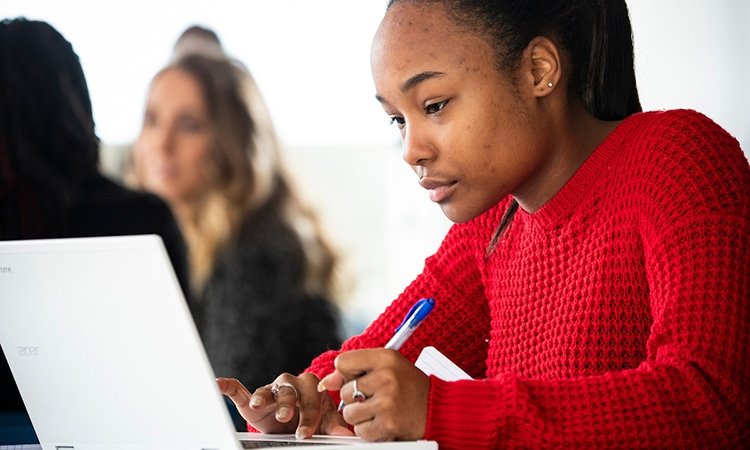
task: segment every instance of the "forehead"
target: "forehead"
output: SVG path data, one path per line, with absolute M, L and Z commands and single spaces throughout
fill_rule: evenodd
M 203 99 L 203 94 L 199 82 L 193 75 L 186 71 L 181 69 L 172 67 L 160 72 L 152 81 L 150 92 L 150 98 L 153 100 L 164 100 L 168 99 L 177 100 L 181 103 L 202 103 Z
M 468 71 L 487 70 L 494 67 L 491 49 L 488 43 L 478 35 L 461 30 L 447 16 L 442 3 L 414 4 L 410 2 L 395 3 L 387 12 L 378 29 L 373 40 L 371 56 L 371 64 L 375 75 L 382 71 L 393 72 L 426 71 L 430 70 L 447 71 Z

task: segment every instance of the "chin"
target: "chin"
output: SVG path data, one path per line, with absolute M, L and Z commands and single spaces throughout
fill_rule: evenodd
M 440 205 L 441 208 L 444 214 L 451 222 L 456 223 L 463 223 L 468 221 L 472 219 L 478 215 L 476 214 L 471 214 L 466 211 L 453 207 L 447 204 L 445 205 Z
M 497 201 L 491 201 L 485 206 L 484 202 L 480 203 L 475 201 L 473 204 L 465 204 L 461 205 L 454 202 L 447 202 L 440 204 L 440 206 L 445 216 L 454 223 L 462 223 L 467 222 L 479 216 L 497 204 Z

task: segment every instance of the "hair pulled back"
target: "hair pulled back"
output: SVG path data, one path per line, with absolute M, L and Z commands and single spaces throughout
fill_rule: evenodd
M 397 3 L 408 1 L 414 4 L 437 3 L 444 5 L 447 16 L 461 30 L 476 34 L 486 39 L 494 50 L 497 67 L 512 77 L 520 64 L 523 53 L 532 39 L 543 35 L 556 43 L 567 58 L 568 64 L 564 69 L 569 77 L 568 90 L 572 98 L 578 98 L 592 116 L 605 121 L 621 120 L 634 113 L 641 111 L 635 76 L 632 30 L 625 0 L 389 0 L 388 8 Z M 489 243 L 486 254 L 491 254 L 500 238 L 510 225 L 519 205 L 514 198 L 509 205 Z
M 544 36 L 556 42 L 569 59 L 569 91 L 580 98 L 588 111 L 595 117 L 602 120 L 619 120 L 641 110 L 635 77 L 631 26 L 625 0 L 559 0 L 555 1 L 527 0 L 390 0 L 388 7 L 406 1 L 413 3 L 441 3 L 445 6 L 448 17 L 461 29 L 485 37 L 495 50 L 496 60 L 499 69 L 512 73 L 517 69 L 522 54 L 531 40 L 538 36 Z

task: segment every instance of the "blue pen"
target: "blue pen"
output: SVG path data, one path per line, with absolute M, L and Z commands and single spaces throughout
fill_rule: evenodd
M 385 348 L 390 349 L 399 350 L 401 347 L 426 317 L 434 308 L 435 302 L 433 298 L 424 298 L 420 300 L 410 309 L 401 325 L 397 328 L 393 337 L 386 343 Z
M 433 309 L 436 301 L 432 298 L 423 298 L 414 304 L 407 314 L 403 322 L 397 328 L 395 334 L 386 344 L 384 348 L 388 349 L 399 350 L 416 329 Z M 341 412 L 345 405 L 343 399 L 339 402 L 338 411 Z M 356 391 L 356 382 L 355 389 Z

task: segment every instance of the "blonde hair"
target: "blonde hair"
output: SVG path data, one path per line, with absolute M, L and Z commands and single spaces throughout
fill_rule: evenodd
M 180 218 L 182 230 L 188 245 L 192 290 L 200 297 L 221 253 L 237 236 L 246 219 L 261 208 L 271 208 L 297 237 L 305 257 L 305 273 L 302 287 L 307 294 L 335 298 L 334 284 L 336 257 L 313 210 L 304 202 L 291 182 L 281 157 L 281 146 L 273 125 L 270 114 L 255 80 L 246 68 L 221 54 L 208 55 L 187 53 L 180 56 L 161 71 L 177 69 L 192 75 L 201 87 L 206 102 L 210 125 L 213 131 L 213 147 L 209 155 L 206 192 L 197 202 L 189 217 Z M 140 178 L 138 164 L 133 164 L 136 183 Z

